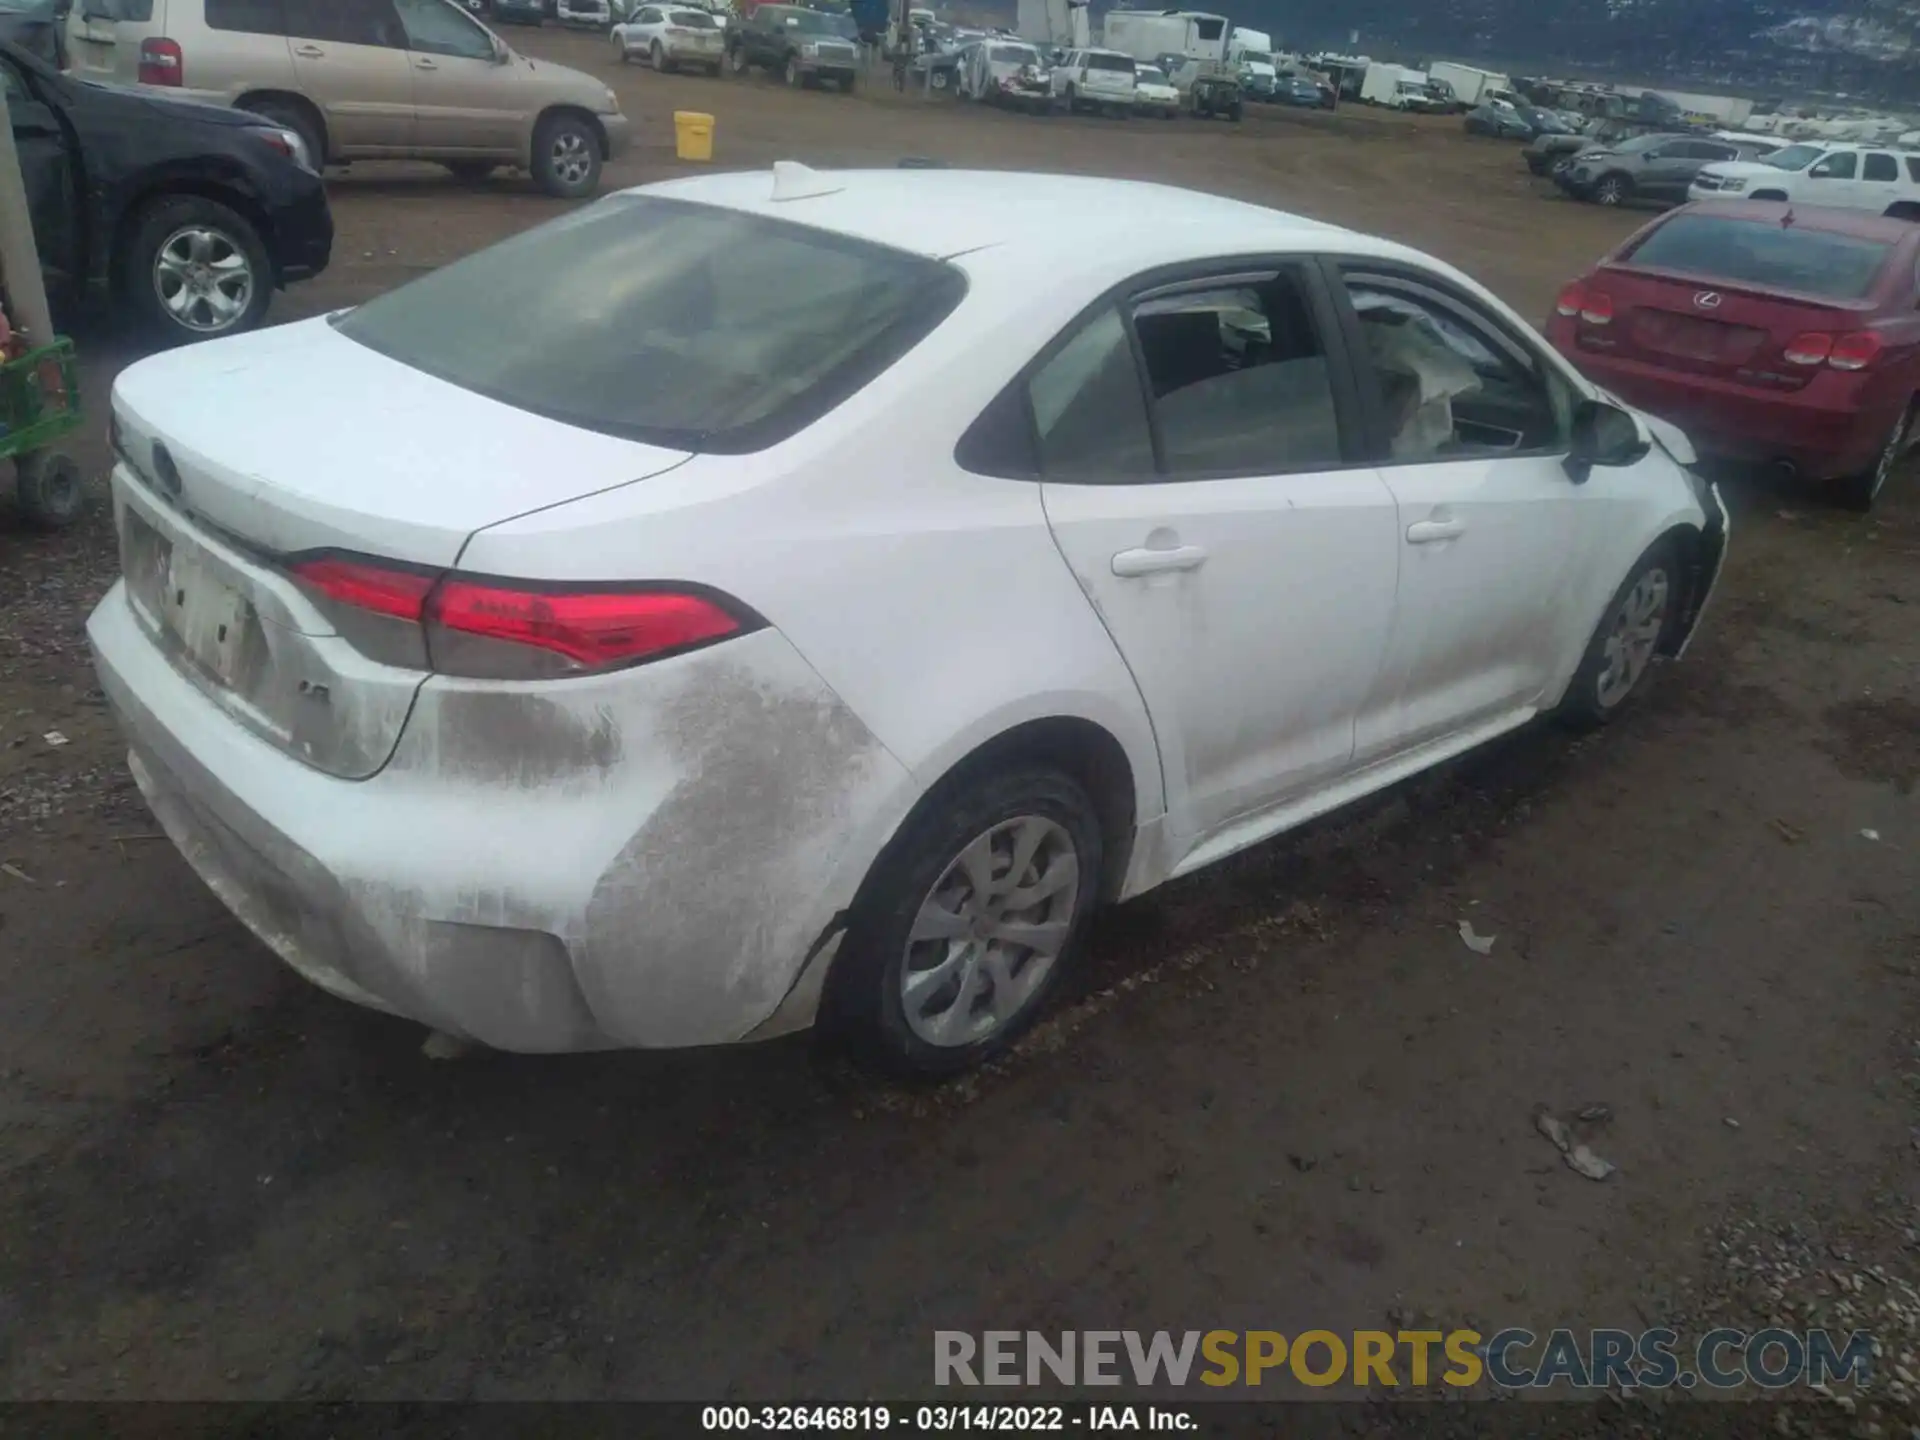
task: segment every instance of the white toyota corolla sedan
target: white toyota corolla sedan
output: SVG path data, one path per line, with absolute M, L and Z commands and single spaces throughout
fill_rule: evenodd
M 511 1051 L 711 1045 L 827 1024 L 871 1061 L 914 1072 L 957 1070 L 1002 1046 L 1042 1007 L 1096 904 L 1137 895 L 1551 712 L 1590 725 L 1615 715 L 1694 628 L 1723 556 L 1727 518 L 1678 431 L 1612 404 L 1479 284 L 1412 249 L 1278 212 L 1174 189 L 1082 178 L 922 169 L 827 173 L 786 165 L 654 185 L 607 198 L 342 313 L 143 360 L 115 385 L 113 491 L 124 570 L 88 630 L 140 786 L 165 830 L 220 899 L 295 970 L 336 995 Z

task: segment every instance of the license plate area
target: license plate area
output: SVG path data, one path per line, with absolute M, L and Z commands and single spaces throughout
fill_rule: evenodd
M 248 655 L 258 637 L 259 620 L 251 605 L 236 591 L 220 582 L 189 550 L 171 546 L 161 622 L 179 642 L 187 658 L 225 689 L 242 689 Z

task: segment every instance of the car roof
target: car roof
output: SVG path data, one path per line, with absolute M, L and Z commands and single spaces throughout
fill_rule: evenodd
M 1842 235 L 1894 244 L 1913 240 L 1920 231 L 1913 221 L 1888 217 L 1863 210 L 1799 204 L 1783 207 L 1779 202 L 1714 200 L 1687 204 L 1670 212 L 1660 223 L 1668 223 L 1676 217 L 1694 214 L 1780 226 L 1790 210 L 1793 228 Z
M 1085 176 L 918 168 L 806 172 L 824 193 L 775 200 L 775 177 L 767 170 L 734 172 L 661 182 L 628 192 L 714 205 L 822 229 L 935 258 L 950 258 L 992 246 L 1078 251 L 1105 261 L 1155 263 L 1171 249 L 1188 248 L 1197 256 L 1259 250 L 1286 251 L 1326 246 L 1330 237 L 1357 238 L 1335 226 L 1240 201 L 1160 184 Z M 1369 242 L 1368 249 L 1413 255 L 1385 242 Z M 1152 225 L 1141 225 L 1142 214 L 1154 217 Z

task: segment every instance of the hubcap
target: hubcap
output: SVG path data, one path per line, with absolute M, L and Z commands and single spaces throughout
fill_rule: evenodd
M 552 168 L 555 175 L 565 184 L 572 185 L 583 183 L 589 176 L 591 169 L 591 156 L 586 139 L 576 131 L 565 131 L 555 138 L 551 151 Z
M 1604 645 L 1604 663 L 1597 687 L 1597 698 L 1602 708 L 1611 709 L 1625 699 L 1640 679 L 1651 660 L 1666 621 L 1670 585 L 1665 570 L 1655 567 L 1643 573 L 1621 602 Z
M 185 328 L 201 333 L 216 333 L 232 326 L 247 312 L 254 291 L 255 277 L 245 251 L 228 235 L 206 226 L 188 226 L 175 231 L 159 246 L 153 266 L 153 281 L 157 295 L 171 317 Z
M 1025 1010 L 1056 963 L 1070 932 L 1079 885 L 1077 852 L 1065 828 L 1046 818 L 1028 815 L 1005 821 L 975 838 L 950 863 L 922 903 L 909 936 L 901 972 L 901 995 L 907 1026 L 923 1041 L 943 1048 L 977 1043 L 1000 1031 Z

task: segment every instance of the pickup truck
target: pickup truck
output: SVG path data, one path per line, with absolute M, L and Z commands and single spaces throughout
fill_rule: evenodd
M 855 88 L 860 56 L 858 41 L 850 19 L 795 5 L 759 4 L 742 23 L 727 27 L 728 63 L 736 76 L 757 68 L 779 76 L 793 87 L 815 87 L 828 82 L 849 93 Z
M 1857 144 L 1805 143 L 1789 145 L 1753 162 L 1726 162 L 1707 165 L 1698 172 L 1687 192 L 1688 200 L 1773 200 L 1861 210 L 1900 218 L 1920 219 L 1920 152 Z

